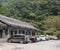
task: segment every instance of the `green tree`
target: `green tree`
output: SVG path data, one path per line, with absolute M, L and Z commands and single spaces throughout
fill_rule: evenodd
M 44 26 L 47 30 L 56 31 L 60 31 L 60 17 L 58 16 L 52 16 L 54 17 L 51 16 L 47 18 L 44 22 Z

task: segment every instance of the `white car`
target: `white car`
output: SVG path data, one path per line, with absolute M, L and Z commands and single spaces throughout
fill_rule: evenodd
M 41 35 L 39 36 L 40 40 L 41 42 L 41 40 L 44 41 L 46 40 L 46 36 L 45 35 Z
M 36 37 L 37 42 L 41 41 L 40 40 L 39 36 Z
M 52 36 L 52 40 L 57 40 L 58 38 L 56 36 Z
M 46 36 L 45 35 L 41 35 L 36 37 L 37 41 L 45 41 L 46 40 Z
M 55 36 L 50 35 L 46 35 L 46 39 L 51 40 L 56 40 L 59 39 Z

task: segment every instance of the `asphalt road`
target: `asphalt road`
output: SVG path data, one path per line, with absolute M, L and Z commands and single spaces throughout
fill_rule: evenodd
M 55 41 L 51 40 L 53 41 L 43 41 L 35 43 L 25 44 L 21 44 L 9 43 L 1 43 L 4 45 L 0 46 L 0 50 L 60 50 L 60 40 L 53 40 Z

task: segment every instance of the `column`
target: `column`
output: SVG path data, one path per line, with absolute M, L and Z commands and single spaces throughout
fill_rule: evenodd
M 17 29 L 17 34 L 19 34 L 19 29 Z
M 21 29 L 21 33 L 22 35 L 22 31 Z
M 25 29 L 25 31 L 25 36 L 27 33 Z
M 10 37 L 9 30 L 8 28 L 8 33 L 7 38 L 9 38 Z
M 5 30 L 2 30 L 2 38 L 5 38 Z
M 32 37 L 32 30 L 30 32 Z

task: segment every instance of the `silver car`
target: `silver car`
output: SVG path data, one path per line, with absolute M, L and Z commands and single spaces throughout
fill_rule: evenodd
M 29 41 L 28 35 L 27 37 L 25 34 L 17 34 L 11 37 L 9 37 L 7 41 L 10 42 L 15 42 L 24 43 L 28 43 Z
M 56 36 L 50 35 L 46 35 L 46 39 L 51 40 L 57 40 L 58 38 Z

